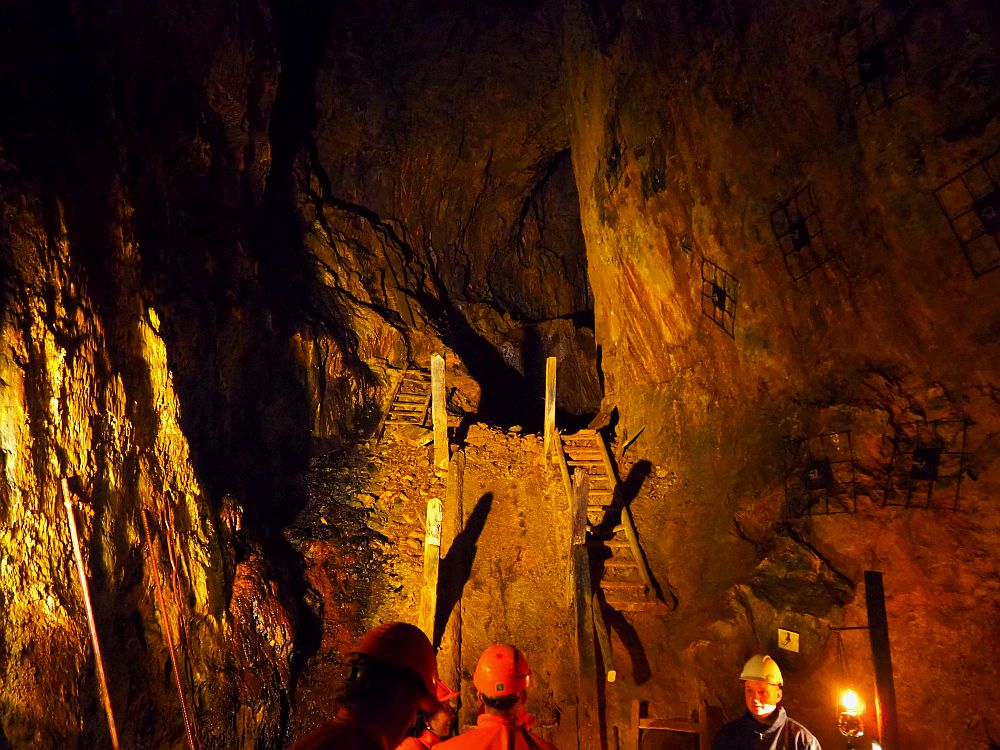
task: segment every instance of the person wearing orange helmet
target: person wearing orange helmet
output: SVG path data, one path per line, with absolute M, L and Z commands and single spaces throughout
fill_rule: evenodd
M 414 723 L 419 711 L 431 716 L 438 708 L 438 680 L 435 651 L 427 636 L 418 628 L 408 623 L 389 622 L 370 630 L 360 638 L 350 652 L 350 673 L 338 697 L 338 709 L 333 719 L 296 742 L 289 750 L 394 750 Z
M 818 740 L 801 724 L 790 718 L 779 704 L 783 696 L 783 682 L 780 669 L 775 661 L 768 655 L 754 655 L 745 664 L 740 677 L 744 684 L 744 695 L 747 711 L 740 717 L 724 725 L 715 737 L 712 746 L 713 750 L 821 750 Z
M 476 727 L 438 745 L 434 750 L 557 750 L 552 744 L 530 732 L 530 717 L 524 712 L 527 688 L 532 684 L 533 674 L 523 653 L 513 646 L 495 643 L 485 650 L 478 661 L 474 674 L 474 684 L 483 706 L 483 711 L 478 718 Z
M 437 710 L 430 714 L 421 714 L 417 725 L 425 727 L 419 733 L 405 738 L 396 750 L 428 750 L 450 736 L 454 717 L 454 711 L 450 704 L 451 700 L 459 694 L 439 680 L 437 684 L 437 697 L 439 706 Z

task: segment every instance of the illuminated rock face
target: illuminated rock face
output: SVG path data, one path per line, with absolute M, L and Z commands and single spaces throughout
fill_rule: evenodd
M 863 630 L 842 634 L 847 676 L 828 626 L 865 624 L 863 570 L 884 570 L 903 746 L 982 747 L 997 715 L 980 698 L 1000 664 L 976 645 L 997 632 L 995 552 L 997 481 L 995 456 L 998 302 L 990 291 L 999 275 L 996 236 L 988 215 L 998 173 L 979 163 L 999 146 L 996 17 L 971 3 L 875 4 L 633 3 L 569 3 L 566 25 L 573 155 L 608 402 L 618 406 L 620 436 L 640 435 L 629 452 L 677 474 L 639 496 L 632 507 L 654 569 L 666 573 L 682 605 L 669 621 L 643 626 L 647 642 L 666 642 L 704 692 L 733 712 L 741 706 L 732 679 L 751 650 L 776 650 L 777 626 L 802 632 L 802 653 L 785 655 L 788 705 L 828 744 L 839 741 L 831 722 L 834 685 L 846 676 L 868 688 L 872 674 Z M 939 711 L 926 710 L 933 685 L 953 669 L 962 673 Z
M 77 513 L 123 746 L 182 746 L 183 731 L 141 518 L 147 510 L 186 687 L 205 747 L 281 747 L 300 647 L 347 641 L 346 631 L 309 621 L 323 607 L 296 601 L 317 569 L 336 571 L 366 554 L 324 540 L 305 574 L 274 539 L 306 501 L 298 482 L 313 444 L 342 446 L 372 431 L 395 370 L 446 352 L 456 411 L 509 425 L 539 420 L 544 357 L 558 355 L 561 418 L 585 420 L 602 411 L 622 477 L 647 461 L 631 509 L 655 579 L 679 607 L 668 616 L 608 619 L 644 654 L 605 696 L 612 724 L 637 696 L 666 714 L 687 714 L 699 696 L 733 713 L 742 705 L 734 677 L 751 652 L 775 651 L 787 678 L 786 705 L 827 744 L 835 744 L 834 691 L 848 678 L 863 694 L 872 677 L 864 631 L 830 631 L 865 622 L 863 571 L 884 571 L 903 747 L 976 748 L 1000 733 L 994 690 L 998 628 L 997 323 L 999 142 L 996 14 L 980 2 L 870 4 L 582 2 L 459 3 L 404 9 L 387 0 L 350 9 L 307 3 L 200 4 L 196 13 L 174 7 L 26 10 L 0 33 L 0 270 L 0 452 L 0 746 L 98 747 L 107 740 L 58 480 L 76 474 L 89 504 Z M 800 653 L 776 652 L 778 626 L 800 634 Z

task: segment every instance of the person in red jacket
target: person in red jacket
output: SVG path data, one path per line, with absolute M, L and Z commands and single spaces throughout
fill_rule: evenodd
M 479 715 L 476 727 L 438 745 L 434 750 L 557 750 L 552 744 L 528 731 L 533 719 L 525 711 L 526 693 L 533 676 L 525 656 L 511 645 L 496 644 L 488 647 L 479 658 L 474 675 L 474 684 L 483 706 L 483 712 Z
M 362 636 L 351 651 L 350 674 L 338 698 L 339 707 L 333 719 L 296 742 L 289 750 L 394 750 L 415 721 L 418 711 L 431 715 L 440 707 L 436 697 L 438 680 L 435 651 L 427 636 L 415 626 L 400 622 L 392 622 L 378 626 Z
M 422 717 L 425 728 L 420 734 L 414 736 L 406 737 L 396 750 L 429 750 L 433 746 L 438 744 L 450 736 L 454 717 L 454 711 L 449 702 L 459 694 L 440 680 L 437 683 L 437 696 L 440 706 L 434 713 Z

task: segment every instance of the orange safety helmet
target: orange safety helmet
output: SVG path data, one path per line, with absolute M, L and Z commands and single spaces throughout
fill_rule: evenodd
M 389 622 L 378 626 L 365 633 L 357 642 L 349 653 L 367 655 L 385 663 L 409 669 L 418 675 L 428 695 L 434 697 L 438 695 L 438 678 L 435 651 L 430 641 L 423 631 L 411 624 L 400 622 Z
M 459 695 L 459 692 L 452 689 L 440 679 L 436 682 L 436 699 L 442 704 Z
M 488 697 L 497 697 L 518 695 L 531 684 L 532 672 L 523 654 L 513 646 L 501 644 L 493 644 L 485 650 L 478 661 L 474 674 L 474 684 L 478 692 Z

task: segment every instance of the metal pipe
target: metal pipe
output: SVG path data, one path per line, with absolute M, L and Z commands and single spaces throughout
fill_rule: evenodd
M 187 739 L 190 750 L 198 750 L 198 746 L 195 741 L 186 698 L 184 692 L 172 632 L 167 617 L 167 610 L 153 544 L 146 510 L 142 509 L 141 514 L 146 539 L 148 555 L 150 561 L 156 595 L 161 615 L 164 635 L 170 655 L 173 674 L 181 705 L 181 711 Z
M 116 726 L 113 714 L 96 627 L 76 524 L 73 503 L 70 495 L 67 478 L 62 478 L 61 483 L 62 494 L 67 516 L 82 592 L 95 658 L 95 663 L 112 743 L 114 750 L 119 750 L 119 744 Z

